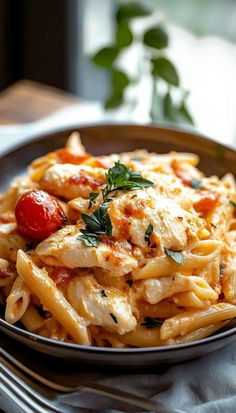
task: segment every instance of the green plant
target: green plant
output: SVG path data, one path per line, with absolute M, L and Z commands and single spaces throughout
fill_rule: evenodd
M 179 76 L 176 67 L 166 55 L 166 50 L 169 43 L 169 38 L 164 26 L 159 24 L 146 30 L 141 37 L 134 34 L 131 27 L 131 20 L 138 17 L 147 17 L 151 12 L 142 4 L 133 2 L 121 4 L 116 11 L 116 23 L 114 44 L 103 48 L 96 52 L 92 57 L 93 63 L 99 67 L 110 71 L 111 75 L 111 94 L 104 104 L 105 108 L 108 109 L 119 107 L 124 101 L 124 93 L 127 87 L 139 81 L 139 78 L 135 79 L 130 79 L 126 73 L 118 67 L 118 58 L 123 50 L 128 48 L 134 42 L 142 42 L 145 54 L 145 58 L 149 65 L 149 70 L 152 81 L 152 99 L 150 105 L 150 116 L 153 121 L 160 119 L 160 108 L 162 118 L 167 119 L 173 122 L 187 122 L 193 125 L 193 119 L 187 106 L 187 98 L 189 93 L 181 87 Z M 165 84 L 164 92 L 160 92 L 158 88 L 159 83 Z M 177 90 L 178 99 L 173 100 L 173 92 Z

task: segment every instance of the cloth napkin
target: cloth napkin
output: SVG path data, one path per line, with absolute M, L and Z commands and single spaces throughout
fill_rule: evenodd
M 135 394 L 150 398 L 167 406 L 182 410 L 185 413 L 236 413 L 236 341 L 222 349 L 196 360 L 177 365 L 171 366 L 158 371 L 158 367 L 156 373 L 142 374 L 116 375 L 112 377 L 105 377 L 99 380 L 99 382 Z M 115 409 L 119 411 L 124 411 L 124 405 L 116 402 L 83 393 L 73 399 L 81 402 L 80 405 L 85 407 L 110 408 L 110 413 L 113 413 Z M 141 411 L 126 407 L 125 411 Z

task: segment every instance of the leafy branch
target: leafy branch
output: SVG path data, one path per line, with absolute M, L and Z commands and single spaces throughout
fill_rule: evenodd
M 150 116 L 153 121 L 160 119 L 160 108 L 161 110 L 161 117 L 175 123 L 182 122 L 193 124 L 194 122 L 187 104 L 188 92 L 181 87 L 179 75 L 174 63 L 166 56 L 166 50 L 169 44 L 169 37 L 164 27 L 160 24 L 150 28 L 143 33 L 141 38 L 137 38 L 130 25 L 131 20 L 138 17 L 142 18 L 150 15 L 150 11 L 142 4 L 133 2 L 131 3 L 121 4 L 116 11 L 116 26 L 114 39 L 114 43 L 97 51 L 92 58 L 93 63 L 99 67 L 110 71 L 111 77 L 111 93 L 104 105 L 106 109 L 110 109 L 118 107 L 123 104 L 125 91 L 132 84 L 138 81 L 130 78 L 124 71 L 119 68 L 117 61 L 122 51 L 128 48 L 135 42 L 141 42 L 144 48 L 145 56 L 149 63 L 150 73 L 152 80 L 152 100 L 150 104 Z M 166 84 L 166 90 L 164 94 L 159 92 L 158 86 L 160 82 Z M 179 97 L 177 101 L 172 97 L 176 90 Z

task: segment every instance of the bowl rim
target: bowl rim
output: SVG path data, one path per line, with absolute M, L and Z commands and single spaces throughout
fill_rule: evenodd
M 228 330 L 206 337 L 202 339 L 180 344 L 174 344 L 166 346 L 143 347 L 129 348 L 112 348 L 89 346 L 65 342 L 41 336 L 9 323 L 0 317 L 0 328 L 2 325 L 3 330 L 8 330 L 13 333 L 14 339 L 18 335 L 28 340 L 39 343 L 43 345 L 48 345 L 56 347 L 60 349 L 78 351 L 83 351 L 95 353 L 112 354 L 122 354 L 163 352 L 161 353 L 172 352 L 178 350 L 184 350 L 217 341 L 236 334 L 236 326 L 232 327 Z M 71 133 L 76 130 L 80 130 L 81 131 L 96 128 L 112 127 L 125 128 L 136 127 L 156 129 L 160 131 L 163 130 L 166 132 L 175 132 L 196 138 L 203 142 L 210 142 L 214 145 L 215 144 L 221 148 L 226 149 L 236 154 L 236 150 L 230 145 L 226 145 L 216 141 L 194 130 L 187 130 L 183 128 L 170 125 L 148 124 L 105 122 L 95 122 L 97 123 L 80 124 L 76 124 L 72 126 L 55 129 L 48 132 L 41 132 L 30 135 L 22 143 L 22 141 L 1 152 L 0 153 L 0 160 L 5 157 L 18 150 L 25 148 L 29 145 L 45 140 L 49 139 L 57 134 Z

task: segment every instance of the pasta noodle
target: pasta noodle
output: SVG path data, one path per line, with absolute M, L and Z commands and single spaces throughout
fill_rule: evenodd
M 51 339 L 102 347 L 152 347 L 186 343 L 202 339 L 218 331 L 236 316 L 236 184 L 232 174 L 227 174 L 221 179 L 216 176 L 206 177 L 197 167 L 199 160 L 196 154 L 173 152 L 161 155 L 143 150 L 103 156 L 93 156 L 86 152 L 78 133 L 74 132 L 69 138 L 64 148 L 58 149 L 34 160 L 28 168 L 28 176 L 16 177 L 4 194 L 0 195 L 0 305 L 5 307 L 5 320 L 12 324 L 18 322 L 29 331 Z

